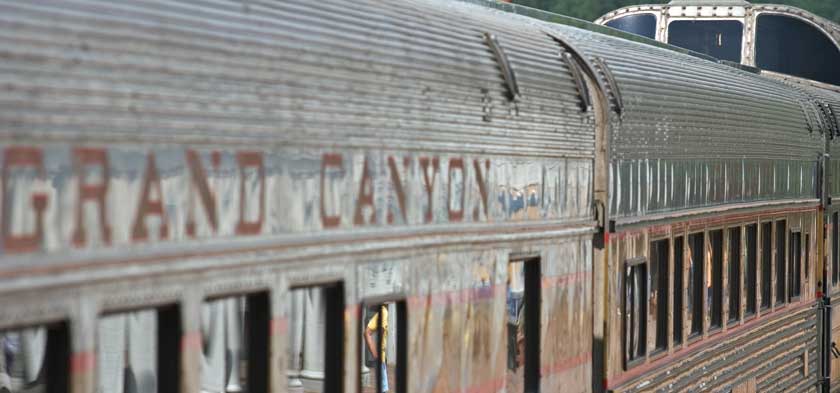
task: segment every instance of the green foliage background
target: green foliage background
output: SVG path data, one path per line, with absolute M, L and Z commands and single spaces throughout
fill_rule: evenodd
M 658 3 L 667 3 L 667 1 L 646 0 L 513 0 L 514 3 L 586 20 L 591 21 L 610 11 L 624 6 L 631 5 Z M 783 4 L 795 6 L 840 23 L 840 0 L 769 0 L 765 1 L 752 1 L 756 3 L 763 3 Z

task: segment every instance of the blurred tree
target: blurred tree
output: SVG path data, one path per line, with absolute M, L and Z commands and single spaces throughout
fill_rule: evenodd
M 512 0 L 515 3 L 577 18 L 591 21 L 612 10 L 629 5 L 660 3 L 667 3 L 666 0 L 580 0 Z M 840 0 L 769 0 L 765 1 L 752 1 L 756 3 L 769 3 L 790 5 L 801 8 L 840 24 Z

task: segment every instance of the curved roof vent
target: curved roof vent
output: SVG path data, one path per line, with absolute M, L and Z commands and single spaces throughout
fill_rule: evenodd
M 706 5 L 715 6 L 748 6 L 751 4 L 745 0 L 672 0 L 667 4 L 671 5 L 682 6 L 702 6 Z

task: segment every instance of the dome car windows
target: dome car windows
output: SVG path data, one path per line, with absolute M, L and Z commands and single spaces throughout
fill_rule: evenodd
M 656 18 L 653 14 L 645 13 L 643 14 L 638 14 L 630 15 L 608 21 L 605 25 L 612 28 L 652 39 L 655 39 L 656 27 Z
M 836 85 L 840 85 L 840 55 L 840 51 L 830 38 L 813 26 L 801 20 L 786 16 L 766 14 L 760 14 L 757 19 L 756 40 L 756 66 L 762 69 L 796 76 Z
M 743 26 L 741 22 L 733 20 L 700 21 L 690 20 L 678 20 L 669 23 L 668 43 L 677 46 L 712 56 L 718 59 L 740 63 Z

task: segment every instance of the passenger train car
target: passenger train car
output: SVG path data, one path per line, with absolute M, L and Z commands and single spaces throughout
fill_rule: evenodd
M 0 311 L 0 391 L 96 393 L 163 392 L 456 392 L 819 391 L 839 382 L 831 372 L 830 297 L 838 280 L 837 246 L 838 220 L 829 198 L 840 194 L 832 153 L 840 119 L 840 92 L 828 81 L 812 82 L 775 75 L 662 42 L 663 11 L 654 12 L 657 33 L 651 38 L 525 8 L 480 0 L 247 1 L 225 0 L 111 2 L 96 0 L 0 3 Z

